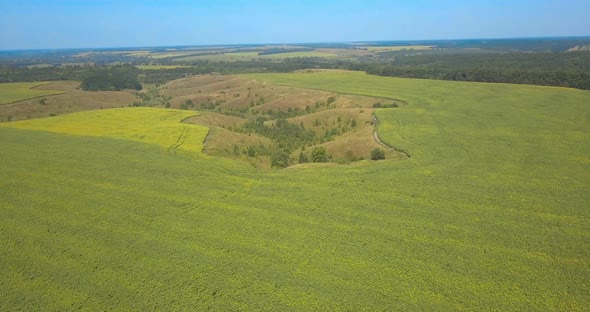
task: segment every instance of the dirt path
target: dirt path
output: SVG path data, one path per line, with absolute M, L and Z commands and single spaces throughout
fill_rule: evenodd
M 206 153 L 207 151 L 207 144 L 212 134 L 213 129 L 209 127 L 208 126 L 208 131 L 206 136 L 203 142 L 203 152 Z
M 391 150 L 398 153 L 403 154 L 406 158 L 410 158 L 410 157 L 407 153 L 400 151 L 396 150 L 394 147 L 390 146 L 382 141 L 379 137 L 377 131 L 378 120 L 375 115 L 374 113 L 371 115 L 374 126 L 373 135 L 375 142 L 381 145 L 387 149 Z

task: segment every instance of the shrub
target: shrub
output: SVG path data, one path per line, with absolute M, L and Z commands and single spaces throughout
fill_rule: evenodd
M 311 157 L 311 161 L 314 162 L 328 162 L 329 160 L 329 156 L 325 148 L 320 146 L 321 147 L 316 147 L 312 150 Z
M 289 162 L 289 156 L 285 151 L 281 150 L 276 150 L 271 156 L 271 166 L 274 168 L 283 168 L 288 166 Z
M 385 154 L 383 150 L 379 148 L 376 148 L 371 151 L 371 158 L 372 160 L 376 160 L 385 159 Z
M 299 157 L 299 163 L 305 163 L 309 162 L 309 158 L 308 158 L 307 154 L 306 154 L 302 152 L 300 152 Z

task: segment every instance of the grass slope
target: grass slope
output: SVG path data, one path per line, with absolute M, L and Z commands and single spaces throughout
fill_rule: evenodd
M 44 83 L 31 91 L 57 92 L 62 93 L 46 97 L 43 102 L 36 98 L 24 100 L 18 102 L 11 105 L 0 105 L 0 122 L 11 121 L 60 115 L 82 111 L 120 107 L 126 107 L 136 100 L 135 91 L 128 90 L 122 91 L 104 91 L 94 92 L 79 90 L 79 82 L 65 81 L 58 81 Z
M 203 143 L 208 131 L 206 127 L 180 123 L 184 119 L 198 114 L 194 112 L 177 110 L 168 110 L 143 107 L 145 108 L 124 108 L 82 112 L 48 118 L 28 120 L 2 124 L 1 126 L 24 129 L 42 130 L 46 131 L 78 135 L 106 137 L 125 139 L 147 143 L 154 143 L 171 151 L 181 150 L 195 152 L 200 152 L 203 148 Z
M 59 94 L 64 93 L 60 91 L 44 90 L 37 90 L 32 88 L 43 85 L 46 83 L 32 82 L 20 82 L 18 83 L 0 83 L 0 105 L 7 104 L 28 99 L 41 97 L 51 95 Z
M 0 245 L 4 247 L 0 275 L 0 309 L 189 309 L 244 310 L 584 310 L 590 295 L 590 214 L 588 210 L 590 177 L 588 109 L 589 92 L 551 88 L 395 79 L 340 72 L 308 74 L 255 75 L 256 79 L 298 86 L 320 87 L 339 92 L 402 98 L 410 103 L 402 108 L 378 111 L 381 138 L 410 152 L 412 159 L 400 161 L 360 162 L 347 166 L 307 164 L 304 168 L 275 171 L 258 171 L 240 162 L 222 158 L 185 158 L 159 152 L 157 146 L 122 140 L 0 127 L 0 166 L 6 170 L 1 186 Z

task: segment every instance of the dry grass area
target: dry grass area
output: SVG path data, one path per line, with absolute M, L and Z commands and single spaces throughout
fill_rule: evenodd
M 30 99 L 0 106 L 0 122 L 46 117 L 56 115 L 60 115 L 89 110 L 125 107 L 134 102 L 136 98 L 134 91 L 109 91 L 93 92 L 78 90 L 79 82 L 51 82 L 42 85 L 35 88 L 35 90 L 55 90 L 64 93 L 55 95 L 40 98 Z
M 277 109 L 284 111 L 297 108 L 304 110 L 308 106 L 313 106 L 316 102 L 327 101 L 332 96 L 335 100 L 334 105 L 338 108 L 353 108 L 372 107 L 376 103 L 392 103 L 392 99 L 341 94 L 319 90 L 288 87 L 252 80 L 248 80 L 238 76 L 202 75 L 173 81 L 167 84 L 164 93 L 173 97 L 172 107 L 179 108 L 188 98 L 197 104 L 214 101 L 224 101 L 219 108 L 224 109 L 240 108 L 253 102 L 263 103 L 255 106 L 259 110 Z
M 241 127 L 250 120 L 263 116 L 267 119 L 266 125 L 272 125 L 277 118 L 284 118 L 290 123 L 301 125 L 306 129 L 313 130 L 317 137 L 321 137 L 332 130 L 337 133 L 329 140 L 316 145 L 305 146 L 307 153 L 316 146 L 324 146 L 335 160 L 353 156 L 357 159 L 369 159 L 371 149 L 384 147 L 375 141 L 373 135 L 375 127 L 372 121 L 373 107 L 376 103 L 388 104 L 395 103 L 403 107 L 404 103 L 393 99 L 343 94 L 319 90 L 282 86 L 236 76 L 202 75 L 174 81 L 167 84 L 161 92 L 171 97 L 172 108 L 181 108 L 189 99 L 194 105 L 191 109 L 203 111 L 200 115 L 189 119 L 184 122 L 208 126 L 211 130 L 205 151 L 212 155 L 243 158 L 258 166 L 266 167 L 270 165 L 267 158 L 261 157 L 247 158 L 242 152 L 250 146 L 267 146 L 272 143 L 271 139 L 252 133 L 243 133 Z M 386 158 L 398 159 L 404 155 L 391 150 L 386 150 Z M 290 156 L 292 163 L 296 163 L 301 149 L 295 149 Z
M 59 90 L 47 89 L 34 89 L 41 85 L 46 84 L 46 82 L 17 82 L 15 83 L 0 83 L 0 105 L 4 105 L 13 103 L 29 99 L 39 98 L 45 96 L 49 96 L 58 94 L 63 93 Z

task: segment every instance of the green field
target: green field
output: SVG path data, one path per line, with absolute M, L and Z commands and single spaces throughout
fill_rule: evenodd
M 59 94 L 64 93 L 60 91 L 42 90 L 36 90 L 32 88 L 46 84 L 42 82 L 20 82 L 18 83 L 0 83 L 0 105 L 7 104 L 28 99 L 52 95 Z
M 245 77 L 285 85 L 324 89 L 342 93 L 397 98 L 409 102 L 401 108 L 377 110 L 380 136 L 390 144 L 409 153 L 410 160 L 362 161 L 347 165 L 315 165 L 284 170 L 258 170 L 245 163 L 218 157 L 196 157 L 166 153 L 159 144 L 143 143 L 121 136 L 87 136 L 45 131 L 53 118 L 28 121 L 27 129 L 16 129 L 17 122 L 0 125 L 0 167 L 4 169 L 0 197 L 0 245 L 2 249 L 0 281 L 1 310 L 158 310 L 442 310 L 491 310 L 584 311 L 590 299 L 590 126 L 590 92 L 571 89 L 495 84 L 467 83 L 389 78 L 346 72 L 323 72 L 315 73 L 250 75 Z M 136 111 L 143 118 L 134 118 L 135 110 L 127 109 L 128 120 L 152 120 L 141 127 L 146 131 L 163 110 Z M 123 119 L 106 127 L 130 127 Z M 185 116 L 169 117 L 166 129 Z M 106 111 L 87 112 L 90 121 Z
M 263 55 L 259 55 L 260 58 L 267 58 L 282 59 L 286 58 L 305 57 L 334 57 L 337 55 L 330 53 L 314 51 L 304 51 L 302 52 L 292 52 L 282 53 Z
M 151 144 L 157 144 L 167 150 L 178 150 L 194 152 L 200 152 L 203 148 L 203 143 L 208 131 L 206 127 L 196 125 L 182 124 L 181 120 L 197 115 L 196 112 L 180 110 L 166 110 L 144 107 L 139 108 L 124 108 L 82 112 L 42 119 L 36 119 L 14 122 L 5 126 L 16 128 L 47 131 L 75 135 L 106 137 L 131 140 Z
M 140 69 L 154 70 L 167 69 L 186 68 L 192 67 L 193 66 L 174 65 L 138 65 L 140 66 L 136 66 Z
M 305 51 L 303 52 L 294 52 L 282 53 L 263 55 L 259 55 L 258 52 L 236 52 L 205 55 L 191 56 L 175 59 L 175 61 L 179 61 L 186 62 L 203 60 L 212 61 L 249 61 L 253 59 L 271 59 L 278 60 L 287 58 L 304 57 L 334 57 L 337 55 L 329 53 L 313 51 Z
M 418 45 L 414 45 L 416 46 L 409 45 L 411 46 L 373 46 L 367 47 L 366 46 L 367 50 L 376 52 L 393 51 L 412 50 L 419 51 L 432 50 L 433 46 Z

